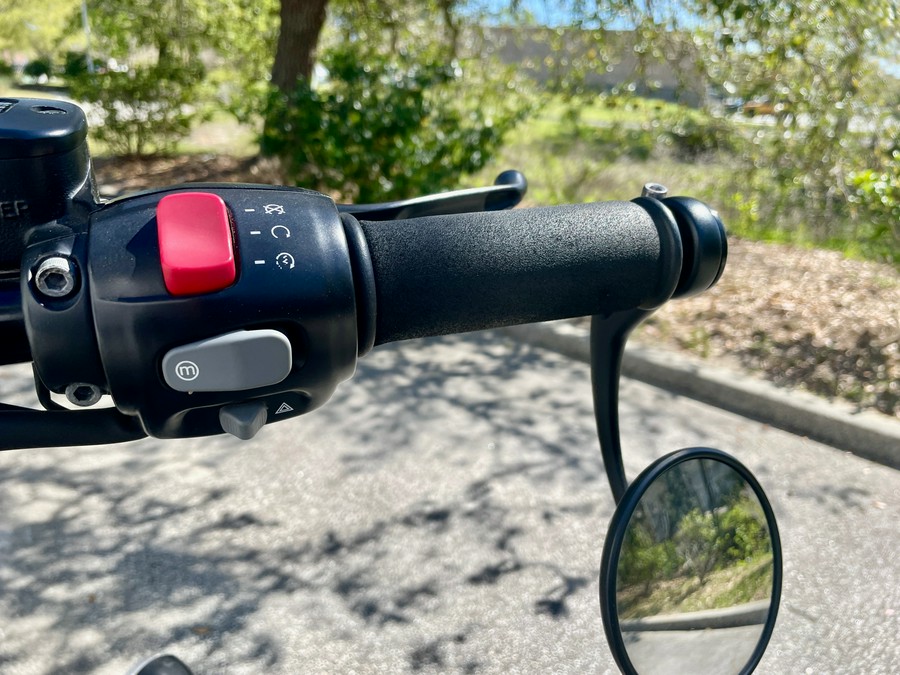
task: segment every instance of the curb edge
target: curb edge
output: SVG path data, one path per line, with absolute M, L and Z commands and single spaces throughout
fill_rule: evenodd
M 822 443 L 895 469 L 900 469 L 900 424 L 878 413 L 853 411 L 851 406 L 823 400 L 807 392 L 783 389 L 762 380 L 710 365 L 698 359 L 667 351 L 628 345 L 621 365 L 623 375 Z M 589 363 L 589 331 L 564 320 L 506 327 L 500 330 L 511 338 L 553 351 L 573 359 Z

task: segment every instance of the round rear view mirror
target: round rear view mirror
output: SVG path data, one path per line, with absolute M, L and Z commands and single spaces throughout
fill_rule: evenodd
M 774 627 L 781 592 L 782 562 L 780 543 L 773 511 L 756 479 L 743 465 L 726 453 L 708 448 L 689 448 L 667 455 L 650 466 L 628 487 L 614 514 L 604 546 L 600 576 L 601 611 L 607 639 L 619 667 L 625 674 L 653 675 L 667 673 L 732 675 L 752 672 L 761 659 Z

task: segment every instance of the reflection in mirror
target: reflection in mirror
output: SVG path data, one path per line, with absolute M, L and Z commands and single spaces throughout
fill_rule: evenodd
M 624 528 L 615 566 L 615 614 L 619 638 L 634 671 L 646 675 L 680 672 L 719 674 L 749 672 L 755 665 L 771 631 L 773 593 L 777 595 L 776 566 L 781 564 L 776 532 L 773 538 L 767 515 L 755 486 L 729 463 L 708 456 L 710 451 L 699 451 L 707 457 L 678 461 L 644 485 L 643 495 L 637 497 Z

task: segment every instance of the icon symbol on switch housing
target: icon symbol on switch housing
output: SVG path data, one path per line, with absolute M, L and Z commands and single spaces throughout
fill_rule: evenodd
M 281 269 L 293 269 L 295 266 L 295 261 L 293 256 L 289 253 L 285 252 L 281 252 L 276 256 L 275 261 L 277 266 Z
M 295 409 L 285 402 L 282 402 L 275 412 L 276 415 L 285 413 L 290 412 Z
M 263 206 L 266 215 L 284 215 L 285 211 L 283 206 L 278 204 L 268 204 Z
M 187 382 L 195 380 L 199 376 L 200 372 L 199 368 L 194 362 L 185 360 L 176 364 L 175 371 L 176 376 L 180 379 Z
M 291 238 L 291 232 L 289 228 L 283 225 L 277 225 L 271 228 L 271 233 L 274 238 Z M 283 234 L 279 236 L 278 231 L 283 231 Z

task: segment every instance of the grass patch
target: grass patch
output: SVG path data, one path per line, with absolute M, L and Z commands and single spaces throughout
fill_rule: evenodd
M 521 169 L 529 181 L 528 205 L 546 205 L 616 199 L 632 199 L 639 194 L 644 183 L 652 181 L 666 184 L 672 194 L 689 194 L 700 198 L 719 197 L 710 201 L 717 204 L 722 201 L 717 188 L 734 172 L 726 157 L 709 154 L 686 161 L 673 152 L 670 130 L 659 120 L 659 115 L 682 116 L 697 113 L 675 104 L 639 99 L 620 100 L 601 98 L 579 110 L 577 118 L 569 115 L 564 101 L 555 96 L 542 106 L 539 112 L 521 125 L 510 135 L 506 144 L 485 169 L 464 179 L 465 186 L 489 184 L 500 171 L 509 168 Z
M 689 162 L 681 161 L 666 152 L 654 152 L 657 146 L 655 130 L 642 128 L 594 129 L 572 129 L 565 121 L 549 119 L 546 112 L 522 124 L 486 168 L 464 179 L 465 186 L 489 185 L 502 170 L 513 168 L 523 171 L 530 183 L 526 203 L 530 205 L 547 205 L 605 200 L 631 199 L 639 195 L 645 182 L 660 182 L 668 186 L 671 194 L 686 194 L 707 199 L 718 206 L 722 199 L 719 187 L 734 171 L 724 162 L 717 158 Z
M 635 124 L 648 123 L 662 116 L 683 113 L 686 109 L 682 106 L 660 100 L 635 97 L 620 97 L 604 95 L 599 95 L 586 102 L 580 101 L 576 110 L 578 119 L 583 123 L 596 126 L 623 124 Z M 561 120 L 571 115 L 572 106 L 560 96 L 550 96 L 541 108 L 540 116 L 548 120 Z
M 695 577 L 680 577 L 655 584 L 650 594 L 641 594 L 639 585 L 617 590 L 617 601 L 620 611 L 620 618 L 627 619 L 660 615 L 692 612 L 736 606 L 771 597 L 773 561 L 771 553 L 758 558 L 710 573 L 703 584 Z
M 43 87 L 37 87 L 33 88 L 19 85 L 8 78 L 0 78 L 0 97 L 11 98 L 67 99 L 66 90 L 62 89 Z
M 798 204 L 794 187 L 782 185 L 763 168 L 749 169 L 741 150 L 755 137 L 765 139 L 776 130 L 732 118 L 718 118 L 675 104 L 639 99 L 598 98 L 572 113 L 561 97 L 548 97 L 535 115 L 517 128 L 487 167 L 462 181 L 467 186 L 489 184 L 500 171 L 513 167 L 524 172 L 529 181 L 528 206 L 635 198 L 647 181 L 664 183 L 672 194 L 688 195 L 705 201 L 719 211 L 731 234 L 754 240 L 839 250 L 847 256 L 898 263 L 896 240 L 875 217 L 853 217 L 851 207 L 838 201 L 823 212 L 819 202 Z
M 213 112 L 207 120 L 196 126 L 186 138 L 177 145 L 177 154 L 225 154 L 236 157 L 250 157 L 258 154 L 257 132 L 252 126 L 240 123 L 230 113 L 220 110 Z

